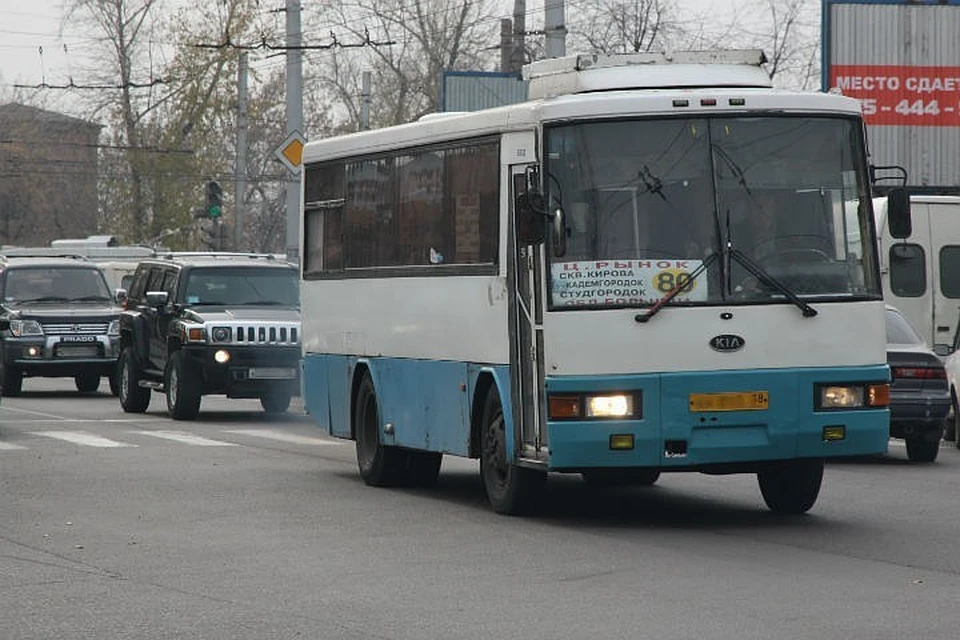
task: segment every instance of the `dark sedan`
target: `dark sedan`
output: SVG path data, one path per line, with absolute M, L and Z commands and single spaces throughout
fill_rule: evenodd
M 908 458 L 917 462 L 933 462 L 937 457 L 951 403 L 945 368 L 940 359 L 924 342 L 902 314 L 894 307 L 886 306 L 887 361 L 891 369 L 892 380 L 890 398 L 891 425 L 890 436 L 905 440 Z

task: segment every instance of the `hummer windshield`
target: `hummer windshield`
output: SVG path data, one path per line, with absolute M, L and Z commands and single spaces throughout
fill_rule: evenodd
M 668 304 L 760 303 L 798 297 L 807 301 L 880 297 L 861 124 L 854 118 L 798 116 L 748 116 L 679 119 L 641 119 L 564 124 L 548 128 L 545 133 L 546 201 L 549 211 L 563 210 L 566 229 L 566 253 L 553 257 L 550 272 L 550 303 L 553 308 L 651 306 L 682 284 L 682 290 Z M 688 276 L 706 263 L 695 281 Z
M 255 305 L 297 307 L 299 303 L 298 274 L 294 269 L 241 267 L 205 267 L 192 269 L 188 276 L 183 300 L 190 305 Z
M 81 267 L 14 267 L 6 270 L 3 280 L 3 299 L 8 302 L 20 303 L 33 302 L 97 302 L 108 301 L 112 299 L 103 274 L 95 268 Z

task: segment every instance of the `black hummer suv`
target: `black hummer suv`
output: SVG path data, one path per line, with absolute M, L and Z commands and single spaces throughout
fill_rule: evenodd
M 266 413 L 286 412 L 292 397 L 299 395 L 300 329 L 298 267 L 270 256 L 237 254 L 178 254 L 142 261 L 136 269 L 120 320 L 122 350 L 118 367 L 120 403 L 125 412 L 140 413 L 147 411 L 152 390 L 165 392 L 168 413 L 175 419 L 188 420 L 198 416 L 202 394 L 223 394 L 231 398 L 258 398 Z
M 73 377 L 78 391 L 92 393 L 98 389 L 103 376 L 108 376 L 112 392 L 116 393 L 118 388 L 115 373 L 120 344 L 119 315 L 121 310 L 99 267 L 81 257 L 21 257 L 1 256 L 0 261 L 0 340 L 2 344 L 2 365 L 0 379 L 4 396 L 20 395 L 24 376 L 51 377 Z

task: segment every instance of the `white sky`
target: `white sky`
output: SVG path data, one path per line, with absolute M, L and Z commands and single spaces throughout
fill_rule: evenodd
M 79 72 L 84 63 L 83 54 L 84 46 L 90 43 L 90 37 L 62 23 L 64 0 L 0 0 L 0 103 L 13 99 L 21 90 L 14 85 L 34 86 L 45 82 L 50 85 L 65 85 L 74 76 L 81 76 Z M 678 0 L 678 5 L 687 13 L 715 12 L 719 16 L 730 16 L 735 11 L 741 14 L 750 0 Z M 39 99 L 52 108 L 58 106 L 58 95 L 67 92 L 45 91 Z M 283 7 L 285 0 L 261 0 L 265 10 Z M 512 13 L 513 0 L 501 0 L 505 6 L 504 17 Z M 528 0 L 528 12 L 535 11 L 543 0 Z M 301 6 L 306 9 L 313 0 L 301 0 Z M 30 91 L 30 95 L 37 99 L 38 92 Z M 531 19 L 528 25 L 542 20 Z M 194 0 L 202 2 L 212 2 L 215 0 Z M 76 82 L 81 83 L 81 77 L 75 77 Z M 820 0 L 808 0 L 814 4 Z

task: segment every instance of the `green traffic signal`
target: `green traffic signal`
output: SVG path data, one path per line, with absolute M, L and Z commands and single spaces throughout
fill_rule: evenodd
M 223 190 L 219 182 L 212 180 L 206 184 L 206 213 L 209 218 L 220 218 L 222 211 L 222 204 Z

